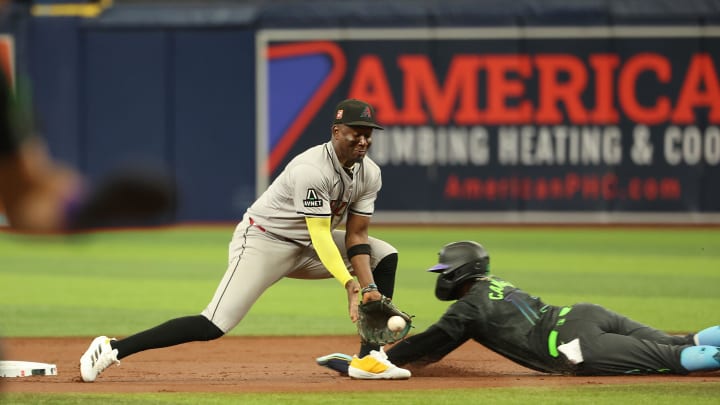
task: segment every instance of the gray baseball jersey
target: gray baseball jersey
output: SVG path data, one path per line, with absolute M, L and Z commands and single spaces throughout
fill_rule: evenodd
M 381 187 L 381 170 L 369 157 L 365 157 L 362 163 L 354 165 L 352 175 L 345 172 L 336 155 L 331 141 L 309 149 L 292 159 L 283 172 L 274 180 L 270 186 L 248 210 L 248 214 L 259 224 L 270 233 L 305 244 L 311 242 L 305 221 L 305 216 L 325 217 L 332 216 L 331 229 L 335 229 L 344 219 L 348 209 L 355 214 L 368 216 L 372 215 L 377 194 Z
M 310 279 L 332 278 L 331 274 L 320 261 L 311 243 L 305 220 L 309 216 L 331 216 L 332 235 L 347 267 L 352 272 L 350 262 L 346 257 L 345 231 L 335 229 L 345 218 L 348 211 L 358 215 L 371 216 L 374 210 L 374 202 L 381 187 L 381 169 L 368 157 L 355 164 L 350 174 L 345 172 L 336 155 L 332 143 L 328 142 L 309 149 L 295 157 L 269 187 L 247 211 L 235 230 L 229 249 L 228 268 L 213 297 L 203 314 L 225 333 L 237 325 L 264 291 L 283 277 Z M 374 269 L 382 258 L 397 251 L 392 245 L 370 236 L 369 243 L 371 247 L 370 266 Z

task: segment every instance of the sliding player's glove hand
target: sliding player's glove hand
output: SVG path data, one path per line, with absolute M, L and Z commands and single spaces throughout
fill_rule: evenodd
M 363 341 L 367 343 L 381 345 L 397 342 L 406 336 L 412 326 L 412 316 L 400 310 L 393 304 L 389 298 L 383 296 L 380 300 L 371 301 L 359 304 L 359 318 L 357 322 L 358 331 Z M 397 331 L 393 331 L 388 328 L 388 319 L 393 316 L 399 316 L 405 320 L 405 327 Z

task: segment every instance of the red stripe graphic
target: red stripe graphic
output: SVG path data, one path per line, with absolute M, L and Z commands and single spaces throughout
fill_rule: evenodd
M 331 69 L 328 75 L 283 135 L 270 153 L 267 169 L 269 174 L 273 173 L 296 141 L 339 83 L 346 71 L 346 61 L 341 49 L 338 45 L 332 42 L 317 42 L 295 43 L 271 46 L 268 50 L 268 60 L 318 54 L 325 54 L 331 58 Z

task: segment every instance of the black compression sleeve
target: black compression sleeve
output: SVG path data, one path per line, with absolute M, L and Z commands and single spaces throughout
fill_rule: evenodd
M 138 333 L 129 337 L 112 342 L 111 347 L 118 350 L 118 360 L 135 353 L 146 350 L 172 346 L 194 341 L 206 341 L 216 339 L 220 337 L 225 333 L 203 315 L 193 315 L 170 320 L 153 328 Z
M 417 362 L 426 363 L 436 362 L 449 353 L 466 341 L 465 339 L 459 342 L 455 341 L 443 330 L 436 326 L 430 326 L 426 331 L 409 337 L 400 342 L 387 351 L 388 359 L 396 365 L 401 366 L 409 363 L 413 363 Z

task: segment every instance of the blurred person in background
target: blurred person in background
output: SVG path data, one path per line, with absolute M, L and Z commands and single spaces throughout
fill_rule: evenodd
M 7 223 L 11 230 L 23 232 L 67 232 L 99 227 L 118 226 L 153 225 L 165 216 L 174 212 L 176 196 L 174 181 L 165 173 L 144 167 L 132 170 L 116 171 L 93 185 L 74 168 L 53 158 L 36 125 L 31 96 L 31 87 L 28 78 L 20 74 L 13 79 L 5 69 L 0 69 L 0 212 L 4 211 Z M 7 0 L 0 0 L 0 12 L 1 22 L 14 17 L 10 14 L 11 2 Z
M 15 230 L 30 231 L 56 231 L 66 228 L 68 214 L 74 202 L 80 196 L 83 185 L 83 181 L 79 173 L 67 166 L 56 162 L 51 158 L 43 140 L 35 134 L 30 125 L 29 108 L 22 99 L 26 94 L 24 89 L 17 92 L 12 91 L 7 77 L 3 71 L 0 85 L 0 201 L 9 225 Z

